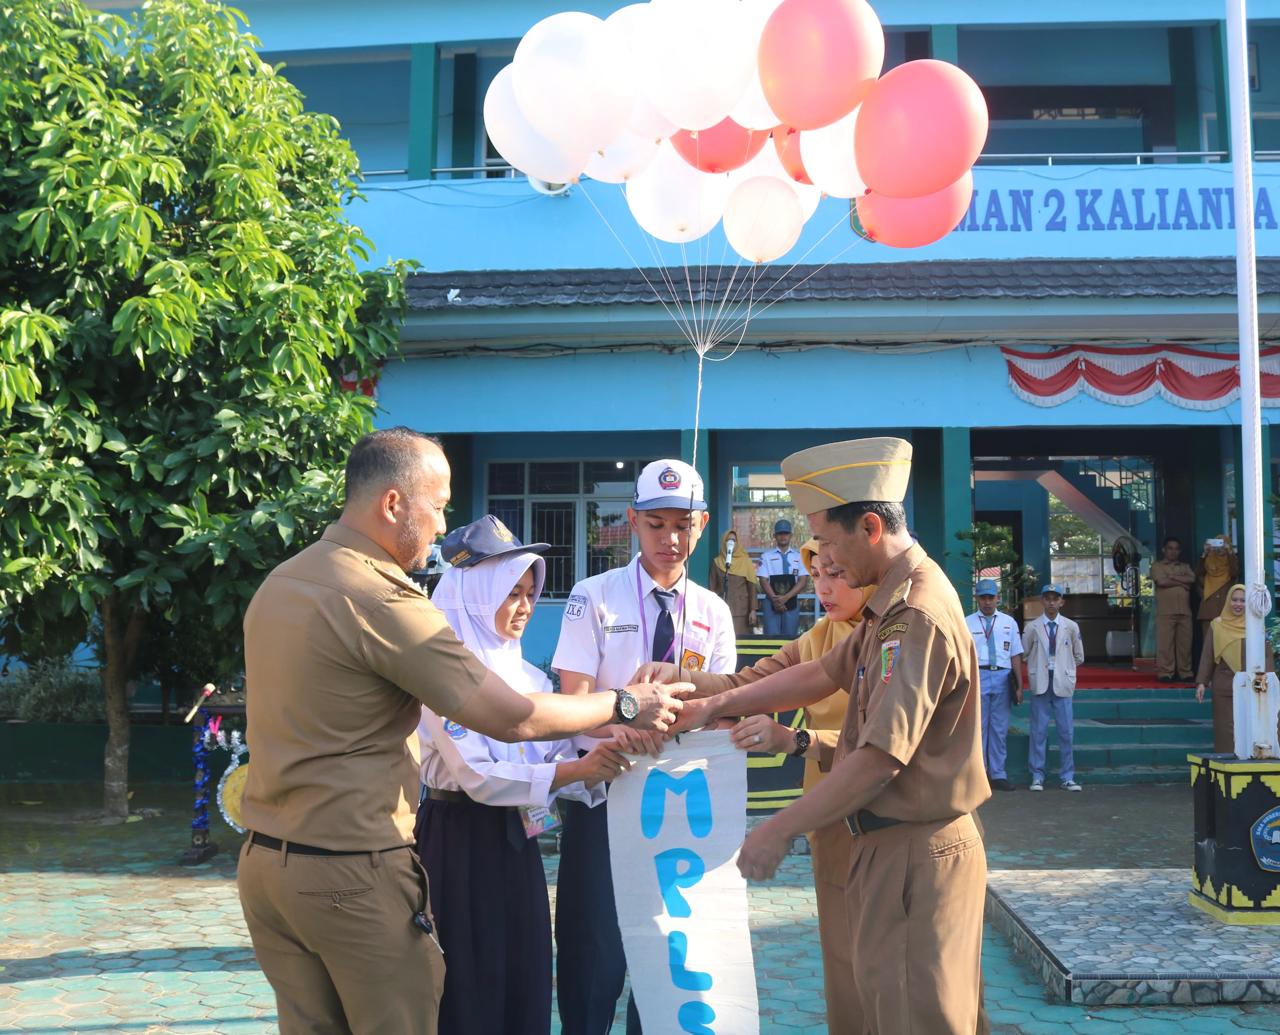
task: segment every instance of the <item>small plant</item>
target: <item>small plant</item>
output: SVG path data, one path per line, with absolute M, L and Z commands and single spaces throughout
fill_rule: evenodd
M 104 717 L 102 686 L 98 670 L 76 666 L 65 659 L 36 660 L 27 667 L 13 669 L 0 679 L 0 715 L 32 722 L 101 722 Z
M 1009 528 L 976 521 L 970 530 L 957 532 L 955 538 L 969 545 L 968 556 L 972 558 L 974 586 L 983 571 L 998 569 L 997 582 L 1000 588 L 1001 606 L 1007 610 L 1016 609 L 1027 594 L 1035 591 L 1036 575 L 1034 570 L 1023 563 L 1013 544 L 1013 534 Z

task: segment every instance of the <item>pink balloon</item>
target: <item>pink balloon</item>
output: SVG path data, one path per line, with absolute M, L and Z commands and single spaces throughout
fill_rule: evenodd
M 800 131 L 790 126 L 780 126 L 773 130 L 773 141 L 779 158 L 788 175 L 797 182 L 808 185 L 813 183 L 804 166 L 800 150 Z
M 714 126 L 700 131 L 679 130 L 669 138 L 678 154 L 688 163 L 701 171 L 714 174 L 725 173 L 743 166 L 760 152 L 769 138 L 769 130 L 755 131 L 746 129 L 727 117 Z
M 985 100 L 976 82 L 954 64 L 928 59 L 908 62 L 889 71 L 874 85 L 860 109 L 855 134 L 855 151 L 859 170 L 870 190 L 899 198 L 918 197 L 939 191 L 971 167 L 981 153 L 988 131 L 988 112 Z
M 765 24 L 758 52 L 760 79 L 767 102 L 783 123 L 801 130 L 827 126 L 851 112 L 869 92 L 883 65 L 885 45 L 883 29 L 867 0 L 784 0 Z
M 964 217 L 972 200 L 973 190 L 972 172 L 967 170 L 955 182 L 932 194 L 913 198 L 897 198 L 872 192 L 855 199 L 855 213 L 865 238 L 896 248 L 914 248 L 933 243 L 952 231 Z

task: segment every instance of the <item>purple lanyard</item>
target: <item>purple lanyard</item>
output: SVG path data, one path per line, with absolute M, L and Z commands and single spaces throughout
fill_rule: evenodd
M 653 644 L 649 637 L 644 597 L 645 595 L 642 590 L 640 574 L 640 561 L 636 563 L 636 583 L 637 599 L 639 608 L 644 651 L 647 661 L 652 653 Z M 678 611 L 675 619 L 682 622 L 685 604 L 685 594 L 679 594 L 680 602 Z M 675 643 L 674 637 L 667 653 L 660 661 L 667 662 L 673 658 Z

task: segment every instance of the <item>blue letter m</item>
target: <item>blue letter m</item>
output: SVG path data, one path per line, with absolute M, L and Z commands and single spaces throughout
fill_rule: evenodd
M 705 770 L 695 769 L 680 777 L 674 777 L 664 771 L 654 768 L 649 774 L 642 793 L 641 810 L 641 824 L 643 836 L 650 839 L 656 837 L 663 825 L 667 791 L 679 795 L 686 795 L 686 812 L 691 832 L 696 838 L 704 838 L 711 832 L 713 820 L 710 795 Z

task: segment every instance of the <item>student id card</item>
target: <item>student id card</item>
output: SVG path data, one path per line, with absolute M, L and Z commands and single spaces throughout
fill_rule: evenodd
M 522 806 L 518 809 L 523 827 L 527 838 L 534 838 L 544 833 L 560 828 L 561 821 L 556 804 L 553 800 L 549 806 Z

